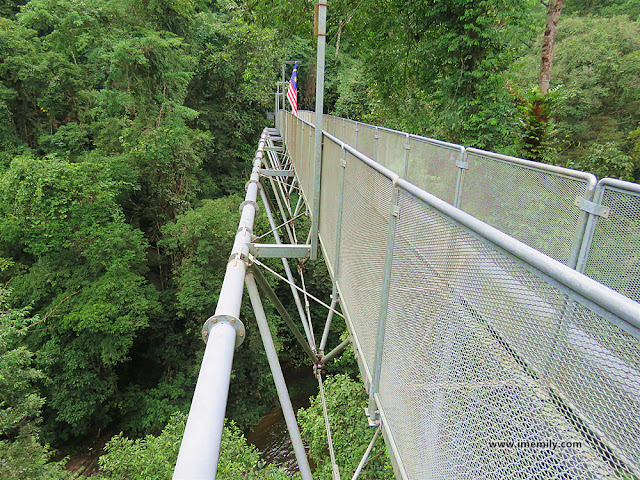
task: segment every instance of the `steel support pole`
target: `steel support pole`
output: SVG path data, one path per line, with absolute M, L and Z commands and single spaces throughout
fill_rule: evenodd
M 373 160 L 379 163 L 377 159 L 378 157 L 378 141 L 379 137 L 378 130 L 378 126 L 375 127 L 374 143 L 374 147 Z M 388 163 L 384 166 L 388 166 Z
M 351 480 L 357 480 L 370 454 L 373 448 L 382 428 L 378 427 L 371 441 L 360 462 Z
M 342 224 L 343 219 L 344 201 L 345 173 L 347 164 L 346 161 L 346 151 L 343 144 L 340 165 L 339 182 L 340 186 L 337 209 L 336 230 L 335 256 L 333 269 L 332 297 L 338 299 L 338 295 L 337 283 L 340 272 L 340 260 Z
M 228 322 L 221 322 L 214 325 L 211 330 L 200 372 L 186 427 L 173 477 L 174 480 L 203 479 L 215 479 L 220 449 L 221 436 L 223 428 L 236 335 L 236 329 Z
M 316 354 L 312 350 L 310 346 L 281 302 L 258 268 L 254 266 L 251 270 L 255 280 L 260 289 L 270 300 L 293 334 L 312 361 L 315 365 L 318 359 Z
M 325 349 L 328 336 L 334 312 L 337 302 L 337 296 L 333 296 L 331 303 L 331 309 L 329 310 L 324 329 L 319 348 L 319 352 L 323 355 Z
M 596 215 L 590 215 L 586 226 L 581 245 L 581 249 L 578 256 L 575 269 L 580 273 L 584 273 L 588 262 L 588 258 L 599 217 Z M 599 183 L 596 188 L 596 192 L 593 201 L 597 204 L 601 206 L 605 188 Z
M 322 357 L 321 361 L 324 363 L 328 362 L 336 356 L 343 352 L 348 345 L 351 344 L 352 340 L 351 337 L 348 337 L 335 348 L 330 352 Z
M 286 101 L 285 99 L 287 90 L 285 86 L 286 78 L 285 79 L 286 68 L 286 64 L 284 61 L 282 64 L 282 83 L 283 87 L 282 98 L 282 110 L 285 111 L 286 109 Z
M 457 208 L 461 208 L 461 203 L 464 184 L 465 170 L 464 168 L 458 167 L 455 190 L 453 206 Z M 468 166 L 467 155 L 466 149 L 462 154 L 462 163 L 466 163 Z
M 372 381 L 369 394 L 369 415 L 370 421 L 375 422 L 379 420 L 374 395 L 378 394 L 381 375 L 382 358 L 384 347 L 384 341 L 387 317 L 393 259 L 396 225 L 399 213 L 398 206 L 398 189 L 394 188 L 390 207 L 389 224 L 387 234 L 384 273 L 382 284 L 378 320 L 375 355 L 372 376 Z
M 279 93 L 280 88 L 278 84 L 277 85 L 277 89 L 275 97 L 274 118 L 274 124 L 276 128 L 279 128 L 280 121 L 279 116 Z
M 317 259 L 319 235 L 318 237 L 319 227 L 320 197 L 321 180 L 323 127 L 325 61 L 326 39 L 326 23 L 327 5 L 326 0 L 323 3 L 319 3 L 318 8 L 318 28 L 316 90 L 316 97 L 315 112 L 316 116 L 315 127 L 314 177 L 314 186 L 312 207 L 311 244 L 311 259 Z
M 278 395 L 287 427 L 290 435 L 294 451 L 298 464 L 301 476 L 303 480 L 312 480 L 312 476 L 303 442 L 299 430 L 298 425 L 278 359 L 276 351 L 266 317 L 253 275 L 250 271 L 245 278 L 245 282 L 256 318 Z
M 401 178 L 406 179 L 407 179 L 409 165 L 410 147 L 410 138 L 409 134 L 406 134 L 405 139 L 404 149 L 403 170 Z
M 587 211 L 581 210 L 578 220 L 572 246 L 569 257 L 566 265 L 579 271 L 578 266 L 582 246 L 587 240 L 587 227 L 590 215 Z M 587 185 L 584 196 L 586 200 L 591 201 L 594 197 L 594 192 L 596 189 L 596 185 Z
M 201 479 L 215 479 L 222 435 L 234 348 L 244 336 L 244 328 L 239 319 L 246 269 L 246 263 L 257 207 L 256 201 L 258 191 L 259 175 L 267 134 L 266 128 L 262 134 L 253 164 L 253 168 L 244 202 L 241 207 L 241 218 L 221 289 L 218 303 L 213 317 L 208 320 L 203 331 L 208 339 L 173 477 L 174 480 Z

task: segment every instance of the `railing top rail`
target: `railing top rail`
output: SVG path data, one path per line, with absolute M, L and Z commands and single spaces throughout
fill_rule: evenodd
M 586 181 L 591 190 L 596 187 L 597 181 L 596 176 L 590 173 L 543 163 L 519 158 L 478 149 L 470 147 L 466 148 L 467 154 L 475 154 L 480 155 L 504 162 L 517 164 L 524 167 L 548 172 L 570 177 L 579 178 Z
M 427 142 L 433 144 L 447 148 L 458 150 L 463 154 L 466 149 L 464 146 L 457 144 L 452 143 L 430 138 L 431 137 L 426 137 L 414 134 L 408 134 L 408 138 L 423 142 Z
M 462 225 L 502 249 L 509 254 L 534 268 L 557 283 L 570 289 L 581 297 L 593 303 L 627 322 L 631 328 L 624 329 L 640 340 L 640 304 L 600 283 L 584 275 L 493 227 L 460 210 L 417 187 L 406 180 L 398 179 L 395 184 L 415 197 L 423 201 L 456 222 Z
M 598 187 L 605 187 L 607 186 L 631 192 L 640 194 L 640 184 L 636 183 L 607 177 L 608 178 L 601 179 L 598 183 Z
M 357 158 L 395 183 L 400 177 L 394 172 L 368 157 L 343 141 L 325 131 L 323 131 L 324 136 L 340 146 L 342 148 L 347 151 L 352 155 Z

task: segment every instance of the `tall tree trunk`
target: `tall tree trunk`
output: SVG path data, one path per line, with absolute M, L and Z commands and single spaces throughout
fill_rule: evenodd
M 539 87 L 541 94 L 546 95 L 549 91 L 551 69 L 553 61 L 554 52 L 553 51 L 556 34 L 557 25 L 559 20 L 563 4 L 563 0 L 548 0 L 546 28 L 543 39 L 541 61 L 541 67 L 539 81 Z

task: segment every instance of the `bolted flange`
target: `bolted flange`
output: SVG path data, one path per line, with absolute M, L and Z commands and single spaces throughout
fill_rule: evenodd
M 260 210 L 258 205 L 257 202 L 250 200 L 244 200 L 240 205 L 239 210 L 241 214 L 243 210 L 246 205 L 253 205 L 255 209 L 255 213 L 256 217 L 259 214 Z
M 202 331 L 203 341 L 207 343 L 210 331 L 216 323 L 223 322 L 229 323 L 234 327 L 236 331 L 235 348 L 237 349 L 244 341 L 246 334 L 244 325 L 238 318 L 228 315 L 216 315 L 218 316 L 213 316 L 208 319 L 203 326 Z

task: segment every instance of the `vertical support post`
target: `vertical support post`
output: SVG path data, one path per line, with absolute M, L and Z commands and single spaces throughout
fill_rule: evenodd
M 278 395 L 287 427 L 291 438 L 292 444 L 299 468 L 301 476 L 303 480 L 312 480 L 312 476 L 311 472 L 293 408 L 291 402 L 286 385 L 278 359 L 276 351 L 266 317 L 253 275 L 250 270 L 246 275 L 245 280 L 246 285 L 254 311 Z
M 598 215 L 590 215 L 586 226 L 581 244 L 581 248 L 576 263 L 576 270 L 581 273 L 584 273 L 587 264 L 588 258 L 594 235 L 596 226 L 598 219 Z M 602 184 L 597 185 L 593 201 L 597 204 L 601 206 L 604 195 L 605 188 Z
M 275 99 L 274 114 L 274 122 L 275 128 L 279 129 L 280 120 L 279 117 L 279 99 L 280 87 L 278 83 L 276 83 L 277 88 L 276 91 Z
M 464 181 L 464 175 L 465 169 L 458 166 L 458 170 L 454 200 L 454 207 L 459 208 L 461 204 L 463 187 Z M 461 159 L 463 164 L 468 164 L 467 157 L 467 153 L 465 148 Z
M 321 0 L 317 5 L 317 34 L 318 38 L 317 49 L 316 97 L 315 114 L 316 112 L 315 131 L 314 177 L 314 186 L 312 208 L 311 243 L 311 259 L 316 259 L 318 251 L 318 242 L 320 199 L 322 156 L 323 126 L 324 94 L 325 58 L 326 40 L 326 19 L 327 5 L 326 0 Z
M 357 151 L 358 143 L 358 138 L 359 126 L 359 122 L 356 122 L 355 127 L 355 143 L 354 147 Z M 345 141 L 344 136 L 343 137 L 341 140 Z
M 576 269 L 579 262 L 579 258 L 582 252 L 582 245 L 586 242 L 587 224 L 591 215 L 587 212 L 581 209 L 572 246 L 567 263 L 568 267 Z M 591 201 L 594 197 L 594 192 L 596 188 L 596 185 L 588 184 L 584 196 L 585 199 Z M 595 228 L 595 224 L 597 220 L 592 222 L 594 230 Z M 599 198 L 597 202 L 601 202 L 602 198 Z M 584 261 L 582 266 L 584 269 Z M 586 257 L 586 251 L 585 253 L 585 259 Z
M 316 130 L 314 125 L 313 130 L 310 127 L 309 136 L 309 146 L 308 157 L 309 159 L 314 158 L 315 150 L 315 146 L 314 142 L 315 136 L 315 132 Z M 313 183 L 314 168 L 313 170 L 310 166 L 310 161 L 309 166 L 307 174 L 307 185 L 311 186 Z
M 285 76 L 286 72 L 286 62 L 283 61 L 282 66 L 282 84 L 283 88 L 282 97 L 282 110 L 285 111 L 286 109 L 286 101 L 285 99 L 286 95 L 286 91 L 285 84 L 286 80 Z
M 339 298 L 337 287 L 337 282 L 339 274 L 340 255 L 341 243 L 341 235 L 343 215 L 344 195 L 345 174 L 346 164 L 346 151 L 343 144 L 342 149 L 342 156 L 340 162 L 339 193 L 337 209 L 336 234 L 335 253 L 335 257 L 333 265 L 333 275 L 332 296 L 331 309 L 334 309 Z M 333 315 L 333 311 L 329 310 L 319 349 L 322 354 L 324 352 Z
M 410 151 L 410 144 L 409 140 L 411 136 L 407 133 L 405 137 L 404 151 L 403 170 L 401 178 L 403 179 L 407 179 L 408 171 L 408 167 Z
M 375 127 L 374 143 L 374 147 L 373 160 L 377 162 L 378 142 L 379 137 L 378 130 L 378 126 Z
M 394 243 L 397 220 L 399 215 L 398 198 L 398 189 L 394 187 L 390 209 L 390 213 L 385 256 L 384 274 L 382 283 L 380 305 L 379 310 L 374 363 L 372 377 L 372 382 L 370 387 L 368 408 L 369 422 L 373 424 L 379 423 L 379 415 L 376 408 L 376 402 L 375 397 L 379 390 L 382 359 L 388 307 L 393 259 Z
M 346 162 L 346 151 L 343 144 L 342 149 L 342 157 L 340 161 L 339 192 L 337 209 L 336 232 L 335 255 L 333 269 L 333 278 L 334 276 L 332 294 L 335 299 L 338 295 L 337 288 L 337 283 L 339 276 L 340 258 L 341 240 L 341 236 L 343 217 L 344 195 L 345 176 L 347 163 Z

